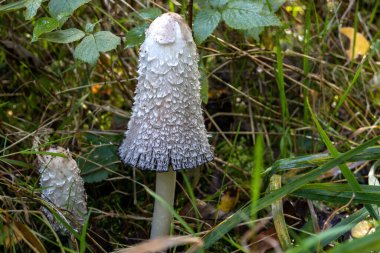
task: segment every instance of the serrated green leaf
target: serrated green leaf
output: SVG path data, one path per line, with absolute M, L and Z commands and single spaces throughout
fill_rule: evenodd
M 144 24 L 134 28 L 127 32 L 125 36 L 126 40 L 126 48 L 129 48 L 141 45 L 143 42 L 145 38 L 145 33 L 146 29 L 150 26 L 148 24 Z
M 91 65 L 95 65 L 99 56 L 99 52 L 106 52 L 116 48 L 120 43 L 121 41 L 119 37 L 107 31 L 96 32 L 94 35 L 89 35 L 84 38 L 79 44 L 76 48 L 74 52 L 74 58 L 81 60 L 90 64 Z
M 81 6 L 91 1 L 92 0 L 51 0 L 48 5 L 49 11 L 52 16 L 61 21 L 61 20 L 66 18 L 67 17 L 71 16 L 74 11 Z
M 37 11 L 39 8 L 43 0 L 27 0 L 25 4 L 26 9 L 24 13 L 24 16 L 26 20 L 30 20 L 36 15 Z
M 108 31 L 101 31 L 96 33 L 95 32 L 94 36 L 98 52 L 106 52 L 115 49 L 121 42 L 121 38 Z
M 40 38 L 44 39 L 51 42 L 58 43 L 69 43 L 82 39 L 85 35 L 86 34 L 82 31 L 78 29 L 74 28 L 69 28 L 69 29 L 57 31 L 52 32 L 41 35 Z
M 90 64 L 91 65 L 95 65 L 99 56 L 99 52 L 98 52 L 94 36 L 92 35 L 88 35 L 83 39 L 75 49 L 74 54 L 74 58 L 77 59 L 81 60 Z
M 48 17 L 44 17 L 37 20 L 34 26 L 32 41 L 32 42 L 36 41 L 39 37 L 41 35 L 52 31 L 59 27 L 60 25 L 59 21 L 56 20 L 56 19 Z
M 212 9 L 207 9 L 205 10 L 201 10 L 196 16 L 194 22 L 194 33 L 195 39 L 199 45 L 201 43 L 209 36 L 210 36 L 215 29 L 219 23 L 221 19 L 221 15 L 219 11 Z
M 116 146 L 109 144 L 111 145 L 102 145 L 96 147 L 88 153 L 84 155 L 77 160 L 79 168 L 81 169 L 81 173 L 85 182 L 90 183 L 98 182 L 103 180 L 107 178 L 112 172 L 117 170 L 119 159 Z
M 222 11 L 222 16 L 227 25 L 233 28 L 238 29 L 250 29 L 254 27 L 269 26 L 277 26 L 282 25 L 280 21 L 274 14 L 270 13 L 262 13 L 263 6 L 261 3 L 255 2 L 249 2 L 239 0 L 241 1 L 235 1 L 229 2 L 226 9 Z
M 137 13 L 139 17 L 145 20 L 150 19 L 152 20 L 156 18 L 162 14 L 162 11 L 160 9 L 156 8 L 152 7 L 154 8 L 146 8 L 141 10 Z
M 0 13 L 4 13 L 17 10 L 24 8 L 27 1 L 28 0 L 22 0 L 24 1 L 13 2 L 15 3 L 10 3 L 2 5 L 0 5 Z
M 260 42 L 260 34 L 264 31 L 264 27 L 256 27 L 246 30 L 245 31 L 245 36 L 248 37 L 253 38 L 256 42 Z
M 278 9 L 287 1 L 285 0 L 266 0 L 264 1 L 265 5 L 264 9 L 268 11 L 271 11 L 273 13 L 277 11 L 278 11 Z M 269 7 L 268 5 L 270 5 L 270 9 Z
M 86 23 L 85 28 L 85 32 L 88 33 L 92 33 L 96 24 L 90 23 Z
M 226 4 L 227 4 L 228 0 L 210 0 L 210 4 L 215 8 L 219 8 L 222 7 Z

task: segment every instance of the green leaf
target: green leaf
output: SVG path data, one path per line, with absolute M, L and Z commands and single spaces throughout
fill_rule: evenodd
M 90 35 L 86 36 L 76 48 L 74 52 L 74 58 L 81 60 L 90 64 L 91 65 L 95 65 L 99 56 L 99 52 L 106 52 L 116 48 L 120 43 L 121 41 L 119 37 L 107 31 L 102 31 L 94 34 L 95 35 Z
M 74 58 L 77 59 L 81 60 L 90 64 L 91 65 L 95 65 L 99 56 L 99 52 L 98 52 L 94 36 L 92 35 L 88 35 L 83 39 L 75 49 L 74 54 Z
M 121 38 L 108 31 L 101 31 L 96 33 L 95 32 L 94 36 L 98 52 L 106 52 L 115 49 L 121 42 Z
M 264 27 L 256 27 L 246 30 L 245 31 L 245 36 L 248 37 L 253 38 L 256 42 L 260 42 L 260 34 L 264 31 Z
M 219 11 L 212 9 L 207 9 L 205 10 L 201 10 L 196 16 L 194 22 L 194 33 L 195 39 L 199 45 L 201 43 L 209 36 L 210 36 L 215 29 L 219 23 L 221 19 L 221 15 Z
M 134 28 L 127 32 L 125 36 L 126 40 L 126 48 L 129 48 L 141 45 L 144 41 L 145 37 L 145 30 L 150 26 L 147 24 L 143 24 Z
M 278 11 L 278 9 L 287 1 L 285 0 L 265 0 L 264 3 L 265 3 L 265 7 L 264 8 L 273 13 L 277 11 Z M 270 9 L 269 7 L 270 4 Z
M 244 1 L 238 0 L 240 1 L 233 1 L 228 3 L 227 8 L 223 11 L 222 15 L 223 19 L 227 24 L 229 26 L 236 29 L 250 29 L 254 27 L 267 26 L 277 26 L 282 25 L 280 21 L 274 14 L 270 13 L 262 13 L 263 6 L 261 3 L 255 2 L 250 2 Z
M 56 20 L 56 19 L 48 17 L 44 17 L 37 20 L 34 26 L 32 41 L 32 42 L 36 41 L 39 37 L 41 35 L 52 31 L 59 27 L 60 25 L 59 21 Z
M 210 0 L 210 5 L 211 3 L 212 7 L 216 8 L 220 8 L 224 6 L 228 1 L 229 0 Z
M 36 15 L 37 11 L 39 8 L 43 0 L 27 0 L 25 4 L 26 9 L 24 13 L 24 16 L 26 20 L 30 20 Z
M 68 17 L 71 16 L 74 11 L 81 6 L 91 1 L 92 0 L 51 0 L 48 5 L 49 10 L 50 14 L 58 20 L 63 20 Z
M 116 145 L 108 144 L 106 145 L 100 145 L 95 147 L 88 153 L 77 159 L 78 165 L 81 170 L 81 174 L 83 177 L 85 182 L 90 183 L 98 182 L 103 180 L 107 178 L 112 172 L 116 171 L 118 167 L 119 159 Z
M 140 10 L 137 14 L 139 15 L 137 16 L 145 20 L 151 19 L 152 20 L 156 18 L 162 14 L 161 10 L 157 8 L 147 8 Z
M 92 33 L 96 24 L 95 22 L 95 24 L 91 23 L 86 23 L 85 28 L 85 32 L 88 33 Z
M 78 29 L 74 28 L 68 28 L 70 29 L 56 31 L 44 34 L 39 37 L 41 38 L 51 42 L 58 43 L 70 43 L 81 39 L 85 36 L 84 32 Z
M 22 0 L 24 1 L 20 1 L 6 4 L 2 5 L 0 5 L 0 13 L 4 13 L 13 11 L 21 9 L 25 7 L 27 0 Z

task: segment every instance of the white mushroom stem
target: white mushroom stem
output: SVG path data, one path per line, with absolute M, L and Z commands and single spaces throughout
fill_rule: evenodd
M 156 198 L 154 206 L 153 219 L 152 223 L 151 238 L 152 239 L 157 237 L 169 235 L 172 218 L 172 215 L 170 211 L 167 206 L 163 205 L 161 201 Z M 161 172 L 156 174 L 156 194 L 160 196 L 164 202 L 165 201 L 168 206 L 173 207 L 174 201 L 175 190 L 176 182 L 176 172 L 170 169 L 166 172 Z

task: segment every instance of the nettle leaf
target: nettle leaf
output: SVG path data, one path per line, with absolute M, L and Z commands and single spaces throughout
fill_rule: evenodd
M 263 13 L 263 4 L 256 2 L 249 2 L 238 0 L 240 1 L 233 1 L 228 3 L 227 8 L 223 11 L 222 16 L 227 25 L 233 28 L 238 29 L 250 29 L 254 27 L 267 26 L 277 26 L 282 25 L 280 21 L 274 14 L 270 13 Z
M 86 142 L 90 144 L 88 152 L 87 152 L 77 159 L 78 165 L 81 170 L 81 174 L 85 182 L 89 183 L 98 182 L 103 180 L 107 178 L 110 174 L 118 169 L 118 165 L 120 162 L 117 145 L 114 143 L 119 143 L 123 135 L 117 136 L 99 135 L 89 134 L 85 134 L 85 138 Z
M 160 9 L 156 8 L 145 8 L 138 12 L 138 17 L 139 17 L 145 20 L 150 19 L 152 20 L 156 18 L 162 14 L 162 11 Z
M 98 51 L 101 52 L 106 52 L 115 49 L 121 42 L 121 38 L 108 31 L 101 31 L 96 33 L 95 32 L 94 36 Z
M 263 2 L 265 3 L 265 7 L 264 8 L 269 11 L 269 10 L 274 13 L 274 12 L 278 11 L 278 9 L 287 1 L 285 0 L 270 0 L 266 1 L 266 0 Z M 268 6 L 268 5 L 270 5 L 270 10 Z
M 85 35 L 86 34 L 82 31 L 78 29 L 74 28 L 71 28 L 69 29 L 57 31 L 52 32 L 41 35 L 40 38 L 44 39 L 51 42 L 58 43 L 69 43 L 82 39 Z
M 93 149 L 88 153 L 77 159 L 78 165 L 81 170 L 81 173 L 85 182 L 90 183 L 98 182 L 103 180 L 107 178 L 112 172 L 117 170 L 119 161 L 117 146 L 110 144 L 106 145 L 102 145 L 98 146 Z
M 88 33 L 92 33 L 96 24 L 97 23 L 86 23 L 85 28 L 85 32 Z
M 95 65 L 99 56 L 99 52 L 106 52 L 114 49 L 120 44 L 121 40 L 119 37 L 107 31 L 102 31 L 94 34 L 89 35 L 84 38 L 76 48 L 74 52 L 74 58 L 81 60 L 90 64 Z
M 95 39 L 93 35 L 90 35 L 85 37 L 75 49 L 74 54 L 74 58 L 81 60 L 88 63 L 92 65 L 95 65 L 99 56 L 99 52 L 96 45 Z
M 226 4 L 227 4 L 228 0 L 210 0 L 210 4 L 215 8 L 219 8 L 222 7 Z
M 129 48 L 141 45 L 143 42 L 145 38 L 145 32 L 146 30 L 149 26 L 149 24 L 142 24 L 128 31 L 125 36 L 126 40 L 126 48 Z
M 246 30 L 245 31 L 245 36 L 252 38 L 257 42 L 260 42 L 260 34 L 264 31 L 264 27 L 256 27 Z
M 17 10 L 24 8 L 27 1 L 28 0 L 21 0 L 23 1 L 14 2 L 2 5 L 0 5 L 0 13 L 4 13 Z
M 81 6 L 91 1 L 92 0 L 50 0 L 49 4 L 48 5 L 49 11 L 52 16 L 61 21 L 66 19 L 67 17 L 71 16 L 74 11 Z
M 60 25 L 59 21 L 53 18 L 47 17 L 42 17 L 37 20 L 34 26 L 32 41 L 32 42 L 36 41 L 39 37 L 41 35 L 52 31 L 58 28 Z
M 219 11 L 212 9 L 207 9 L 205 10 L 201 10 L 196 16 L 194 22 L 194 28 L 193 26 L 195 39 L 199 44 L 203 42 L 206 38 L 210 36 L 215 29 L 219 23 L 221 19 L 221 15 Z
M 26 9 L 24 13 L 24 16 L 26 20 L 30 20 L 36 15 L 37 11 L 39 8 L 43 0 L 27 0 L 25 4 Z

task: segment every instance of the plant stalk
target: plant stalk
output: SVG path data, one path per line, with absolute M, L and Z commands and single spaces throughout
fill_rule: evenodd
M 160 196 L 162 200 L 158 200 L 157 197 L 155 200 L 153 216 L 151 234 L 151 239 L 158 237 L 163 236 L 169 235 L 171 222 L 172 220 L 172 215 L 168 207 L 173 207 L 174 201 L 175 190 L 176 182 L 176 172 L 171 169 L 166 172 L 158 172 L 156 175 L 156 194 Z M 162 201 L 165 201 L 168 206 L 164 206 Z

